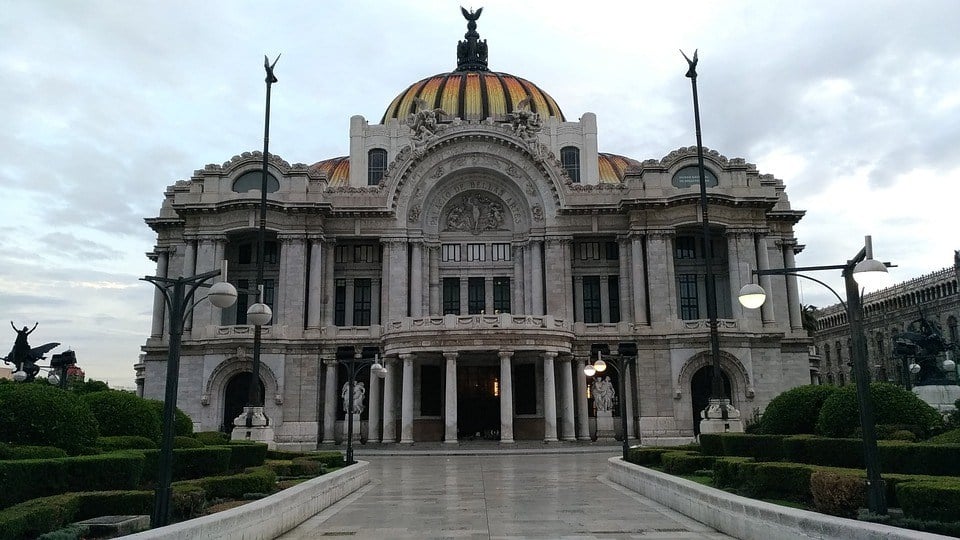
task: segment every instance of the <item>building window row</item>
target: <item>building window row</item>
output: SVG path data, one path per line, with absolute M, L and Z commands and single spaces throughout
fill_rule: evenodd
M 380 263 L 380 246 L 376 244 L 345 244 L 335 246 L 334 253 L 335 262 L 344 264 L 359 263 Z
M 479 314 L 488 312 L 486 303 L 487 293 L 486 284 L 488 277 L 467 277 L 466 286 L 467 314 Z M 450 277 L 442 279 L 442 308 L 444 314 L 461 315 L 461 285 L 462 279 L 458 277 Z M 492 282 L 492 309 L 493 313 L 509 313 L 511 309 L 511 290 L 509 277 L 493 277 Z
M 466 243 L 466 261 L 471 262 L 482 262 L 488 260 L 488 244 L 482 243 Z M 510 243 L 494 243 L 489 245 L 489 260 L 494 261 L 509 261 L 512 259 L 511 254 L 511 247 Z M 446 262 L 461 262 L 462 244 L 441 244 L 441 261 Z
M 608 260 L 619 260 L 619 247 L 617 242 L 611 241 L 604 242 L 596 241 L 574 242 L 574 255 L 576 259 L 583 260 L 601 260 L 601 254 L 603 259 Z

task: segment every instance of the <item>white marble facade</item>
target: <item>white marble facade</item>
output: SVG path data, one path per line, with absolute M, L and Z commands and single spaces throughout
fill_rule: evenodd
M 361 375 L 368 389 L 361 431 L 367 440 L 404 443 L 492 438 L 507 442 L 518 440 L 571 441 L 591 438 L 594 413 L 582 367 L 598 348 L 616 351 L 620 343 L 632 342 L 638 349 L 637 367 L 628 374 L 628 435 L 648 443 L 685 441 L 694 436 L 697 373 L 708 364 L 697 187 L 683 180 L 696 161 L 696 148 L 681 148 L 661 158 L 637 160 L 597 152 L 597 118 L 589 112 L 570 122 L 556 109 L 543 106 L 546 93 L 527 82 L 532 104 L 541 103 L 532 122 L 515 95 L 500 112 L 494 102 L 478 113 L 438 96 L 439 109 L 428 129 L 400 107 L 412 89 L 403 92 L 379 124 L 355 115 L 350 121 L 350 155 L 309 165 L 289 163 L 271 154 L 268 169 L 280 186 L 268 194 L 266 277 L 275 320 L 264 329 L 262 381 L 266 408 L 280 447 L 305 447 L 339 440 L 343 418 L 338 396 L 346 375 L 336 360 L 378 353 L 390 370 L 382 381 Z M 765 278 L 769 301 L 760 312 L 740 310 L 735 296 L 754 268 L 790 266 L 800 248 L 792 230 L 804 212 L 791 209 L 781 180 L 758 172 L 754 165 L 707 149 L 704 162 L 718 184 L 709 188 L 720 313 L 721 367 L 730 384 L 732 403 L 747 416 L 783 390 L 809 382 L 808 338 L 802 329 L 795 278 Z M 230 282 L 252 287 L 259 188 L 243 192 L 236 180 L 261 169 L 262 155 L 252 151 L 203 168 L 166 189 L 159 216 L 145 220 L 158 236 L 153 253 L 158 275 L 192 275 L 230 264 Z M 223 429 L 230 408 L 237 405 L 237 374 L 249 373 L 253 331 L 236 308 L 222 312 L 201 302 L 188 322 L 183 338 L 178 404 L 201 430 Z M 146 397 L 163 398 L 167 339 L 163 303 L 156 298 L 153 327 L 136 371 Z M 497 73 L 507 89 L 519 78 Z M 385 167 L 377 168 L 377 153 L 386 152 Z

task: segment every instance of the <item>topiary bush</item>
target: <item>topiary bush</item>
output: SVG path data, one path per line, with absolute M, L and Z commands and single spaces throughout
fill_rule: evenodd
M 927 442 L 941 444 L 960 444 L 960 428 L 956 428 L 942 433 L 929 439 Z
M 897 498 L 903 510 L 904 516 L 913 518 L 951 522 L 960 521 L 960 481 L 954 478 L 939 480 L 920 480 L 912 482 L 902 482 L 896 486 Z
M 87 404 L 75 394 L 44 383 L 0 384 L 0 440 L 13 445 L 53 446 L 64 449 L 71 454 L 76 454 L 93 445 L 98 433 L 98 423 Z
M 137 449 L 151 449 L 159 447 L 155 441 L 145 437 L 127 435 L 125 436 L 117 436 L 99 437 L 96 441 L 96 447 L 104 451 L 109 452 L 118 450 Z
M 189 416 L 179 408 L 174 408 L 174 436 L 194 436 L 193 421 Z M 160 400 L 146 400 L 155 410 L 158 416 L 161 420 L 161 430 L 162 428 L 162 420 L 163 416 L 164 402 Z
M 11 460 L 38 459 L 67 457 L 66 451 L 61 448 L 50 446 L 11 446 L 0 442 L 0 460 Z
M 146 400 L 131 393 L 112 390 L 83 394 L 82 399 L 87 403 L 100 425 L 100 431 L 103 436 L 118 436 L 129 435 L 145 437 L 154 441 L 159 441 L 161 432 L 160 417 L 153 406 Z
M 848 518 L 855 518 L 859 508 L 865 505 L 866 495 L 866 486 L 864 478 L 858 476 L 825 470 L 813 471 L 810 477 L 810 488 L 815 508 L 821 513 Z
M 175 436 L 173 442 L 173 448 L 200 448 L 205 447 L 203 443 L 192 437 L 186 436 Z
M 874 409 L 876 424 L 896 424 L 917 426 L 925 438 L 931 431 L 942 428 L 942 419 L 937 411 L 914 394 L 906 389 L 888 383 L 877 382 L 870 384 L 870 395 Z M 841 388 L 825 400 L 818 416 L 815 429 L 818 434 L 829 437 L 848 437 L 854 434 L 860 422 L 855 385 L 849 385 Z
M 788 390 L 778 395 L 769 403 L 760 419 L 760 432 L 766 434 L 782 434 L 786 435 L 814 433 L 815 424 L 824 402 L 841 388 L 830 385 L 805 385 Z
M 219 431 L 206 431 L 204 432 L 198 432 L 193 434 L 194 438 L 200 441 L 205 445 L 220 445 L 230 443 L 230 435 Z

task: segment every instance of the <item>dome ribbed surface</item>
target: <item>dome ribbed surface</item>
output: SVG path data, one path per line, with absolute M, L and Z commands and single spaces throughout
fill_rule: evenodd
M 638 161 L 620 155 L 605 153 L 598 153 L 599 171 L 599 183 L 622 183 L 626 169 L 630 166 L 640 165 Z
M 562 111 L 551 96 L 530 81 L 509 74 L 489 71 L 467 71 L 441 74 L 426 78 L 411 85 L 393 100 L 382 117 L 381 124 L 392 118 L 405 121 L 409 115 L 415 112 L 415 98 L 422 98 L 430 109 L 441 108 L 447 115 L 467 120 L 481 120 L 491 117 L 495 118 L 514 111 L 517 104 L 527 97 L 531 98 L 530 109 L 544 117 L 556 117 L 561 121 L 565 121 Z
M 349 185 L 349 176 L 350 164 L 348 156 L 342 156 L 321 161 L 312 165 L 311 168 L 319 171 L 326 175 L 329 187 L 340 187 Z

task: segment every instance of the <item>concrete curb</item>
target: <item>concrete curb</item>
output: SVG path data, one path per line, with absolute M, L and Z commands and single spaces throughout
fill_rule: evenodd
M 744 540 L 766 540 L 781 538 L 855 540 L 893 539 L 914 540 L 946 539 L 951 537 L 831 516 L 814 512 L 786 507 L 747 498 L 623 461 L 618 457 L 608 459 L 607 479 L 616 483 L 728 535 Z
M 364 486 L 370 483 L 368 462 L 358 461 L 355 465 L 312 479 L 272 495 L 229 510 L 124 537 L 130 539 L 218 539 L 271 540 L 283 534 Z

